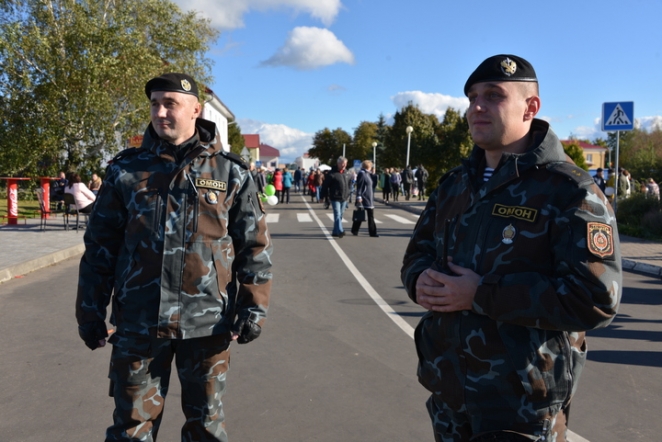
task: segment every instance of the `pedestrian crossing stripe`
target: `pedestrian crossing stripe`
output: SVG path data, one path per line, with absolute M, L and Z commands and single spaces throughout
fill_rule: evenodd
M 416 223 L 403 217 L 397 215 L 383 214 L 387 217 L 399 223 L 404 224 L 414 224 Z M 272 224 L 278 223 L 280 220 L 280 213 L 268 213 L 266 216 L 267 223 Z M 313 221 L 311 216 L 307 213 L 296 213 L 297 221 L 302 223 L 309 222 Z M 326 213 L 327 217 L 332 221 L 334 220 L 333 213 Z M 375 219 L 375 224 L 383 224 L 383 220 Z M 349 221 L 347 219 L 343 218 L 342 222 L 348 225 Z M 419 215 L 413 214 L 412 213 L 411 216 L 418 219 Z
M 313 221 L 311 216 L 307 213 L 297 213 L 297 220 L 300 222 L 311 222 Z
M 615 107 L 605 125 L 610 126 L 631 125 L 632 123 L 623 109 L 619 103 Z
M 416 223 L 412 221 L 400 216 L 391 214 L 386 214 L 384 215 L 400 223 L 405 224 L 414 224 Z

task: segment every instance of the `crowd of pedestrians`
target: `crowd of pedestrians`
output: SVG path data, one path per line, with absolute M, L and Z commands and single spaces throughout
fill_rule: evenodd
M 596 173 L 593 179 L 596 184 L 608 198 L 610 202 L 613 202 L 615 196 L 621 199 L 629 198 L 633 193 L 638 192 L 652 198 L 660 199 L 659 187 L 653 178 L 645 179 L 637 182 L 626 169 L 619 167 L 617 175 L 613 169 L 607 169 L 607 176 L 605 176 L 605 170 L 601 168 L 596 169 Z

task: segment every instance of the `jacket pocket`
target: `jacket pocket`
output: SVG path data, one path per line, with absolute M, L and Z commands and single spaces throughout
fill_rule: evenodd
M 515 371 L 528 400 L 536 404 L 536 408 L 551 406 L 565 403 L 570 397 L 572 386 L 572 361 L 571 352 L 565 332 L 538 329 L 506 324 L 501 324 L 498 330 Z

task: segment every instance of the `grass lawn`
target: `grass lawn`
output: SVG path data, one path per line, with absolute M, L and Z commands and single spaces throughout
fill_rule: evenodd
M 19 216 L 24 216 L 28 218 L 39 218 L 40 216 L 39 201 L 19 200 L 18 203 L 18 212 Z M 0 215 L 8 215 L 7 206 L 7 198 L 0 198 Z M 6 217 L 4 220 L 6 221 Z

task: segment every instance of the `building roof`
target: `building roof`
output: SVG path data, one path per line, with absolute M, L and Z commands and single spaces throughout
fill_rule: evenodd
M 210 88 L 205 88 L 205 93 L 211 96 L 211 99 L 208 101 L 212 107 L 213 107 L 220 113 L 229 121 L 235 121 L 235 116 L 229 109 L 216 95 Z
M 249 135 L 242 134 L 245 143 L 245 147 L 250 149 L 252 148 L 256 148 L 260 147 L 260 143 L 259 134 L 247 134 Z
M 271 157 L 278 157 L 281 155 L 280 154 L 279 150 L 273 147 L 266 144 L 260 144 L 259 146 L 260 152 L 260 156 Z
M 571 140 L 561 140 L 561 143 L 566 144 L 577 144 L 580 148 L 585 149 L 592 149 L 604 151 L 609 150 L 605 147 L 597 145 L 593 145 L 589 143 L 582 141 L 570 139 Z

